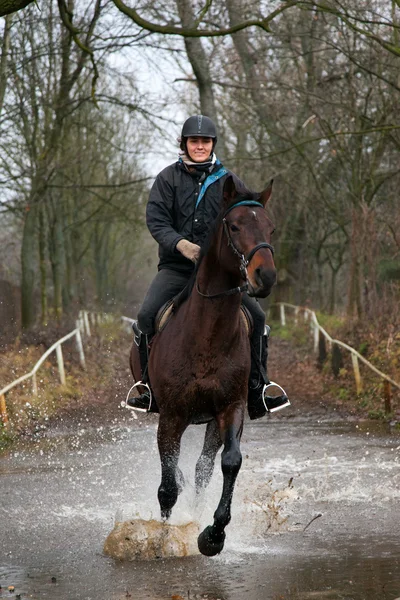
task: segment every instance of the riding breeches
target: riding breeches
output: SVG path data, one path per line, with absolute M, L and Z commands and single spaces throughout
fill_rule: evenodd
M 182 291 L 190 278 L 190 274 L 180 272 L 170 269 L 162 269 L 157 273 L 150 286 L 147 292 L 142 305 L 138 313 L 138 324 L 140 329 L 144 334 L 149 335 L 154 334 L 156 316 L 160 308 L 169 300 Z M 254 322 L 254 327 L 252 340 L 256 341 L 263 335 L 265 323 L 265 314 L 256 299 L 249 297 L 246 292 L 242 297 L 242 301 L 251 314 Z
M 155 326 L 155 319 L 159 310 L 167 301 L 171 299 L 183 290 L 190 278 L 190 274 L 184 273 L 170 269 L 161 269 L 156 275 L 151 284 L 146 294 L 142 305 L 138 313 L 138 324 L 140 329 L 144 334 L 149 335 L 154 334 Z

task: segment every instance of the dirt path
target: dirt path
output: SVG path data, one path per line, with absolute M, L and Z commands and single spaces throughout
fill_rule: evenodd
M 275 339 L 270 342 L 269 365 L 269 376 L 284 387 L 293 403 L 291 407 L 275 414 L 276 418 L 286 418 L 294 416 L 305 411 L 314 413 L 323 414 L 333 411 L 341 411 L 346 412 L 341 404 L 329 392 L 329 377 L 323 376 L 315 364 L 315 358 L 304 349 L 297 348 L 287 341 Z M 82 399 L 73 401 L 56 416 L 51 419 L 49 427 L 70 426 L 84 422 L 90 421 L 92 425 L 100 425 L 109 422 L 119 423 L 128 422 L 132 425 L 132 417 L 131 413 L 120 407 L 120 402 L 125 399 L 126 394 L 132 384 L 132 380 L 128 364 L 129 343 L 123 343 L 113 350 L 115 367 L 113 375 L 106 385 L 90 390 Z M 149 423 L 157 419 L 157 415 L 144 415 L 138 414 L 137 425 Z

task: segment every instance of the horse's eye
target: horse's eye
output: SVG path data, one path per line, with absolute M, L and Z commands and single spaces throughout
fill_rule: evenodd
M 238 227 L 235 225 L 234 224 L 230 225 L 230 227 L 232 232 L 236 232 L 240 231 Z
M 275 232 L 277 230 L 274 228 L 271 233 L 272 236 Z

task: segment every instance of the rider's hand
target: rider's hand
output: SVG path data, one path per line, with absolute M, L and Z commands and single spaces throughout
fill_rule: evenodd
M 182 239 L 177 243 L 176 248 L 183 256 L 195 263 L 198 259 L 200 254 L 200 246 L 189 241 L 184 239 Z

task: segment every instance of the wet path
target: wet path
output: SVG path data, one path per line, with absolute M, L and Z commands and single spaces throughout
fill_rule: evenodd
M 58 429 L 27 449 L 4 458 L 0 461 L 0 598 L 48 598 L 60 600 L 169 599 L 173 596 L 186 599 L 205 598 L 209 600 L 286 600 L 299 599 L 393 600 L 400 597 L 400 435 L 370 423 L 358 424 L 325 416 L 295 416 L 290 417 L 267 419 L 245 426 L 242 448 L 244 460 L 234 499 L 232 521 L 227 530 L 227 543 L 222 554 L 212 560 L 202 556 L 145 563 L 117 563 L 102 555 L 102 546 L 115 521 L 136 516 L 145 518 L 158 517 L 156 494 L 159 481 L 159 467 L 155 440 L 156 420 L 143 417 L 140 423 L 129 419 L 101 428 L 84 421 L 72 431 Z M 195 512 L 193 486 L 188 484 L 173 514 L 176 523 L 196 519 L 202 524 L 210 523 L 220 493 L 221 475 L 217 468 L 201 512 Z M 181 465 L 189 483 L 193 481 L 194 464 L 200 448 L 203 427 L 190 428 L 184 439 Z M 15 585 L 15 594 L 6 590 L 9 585 Z

